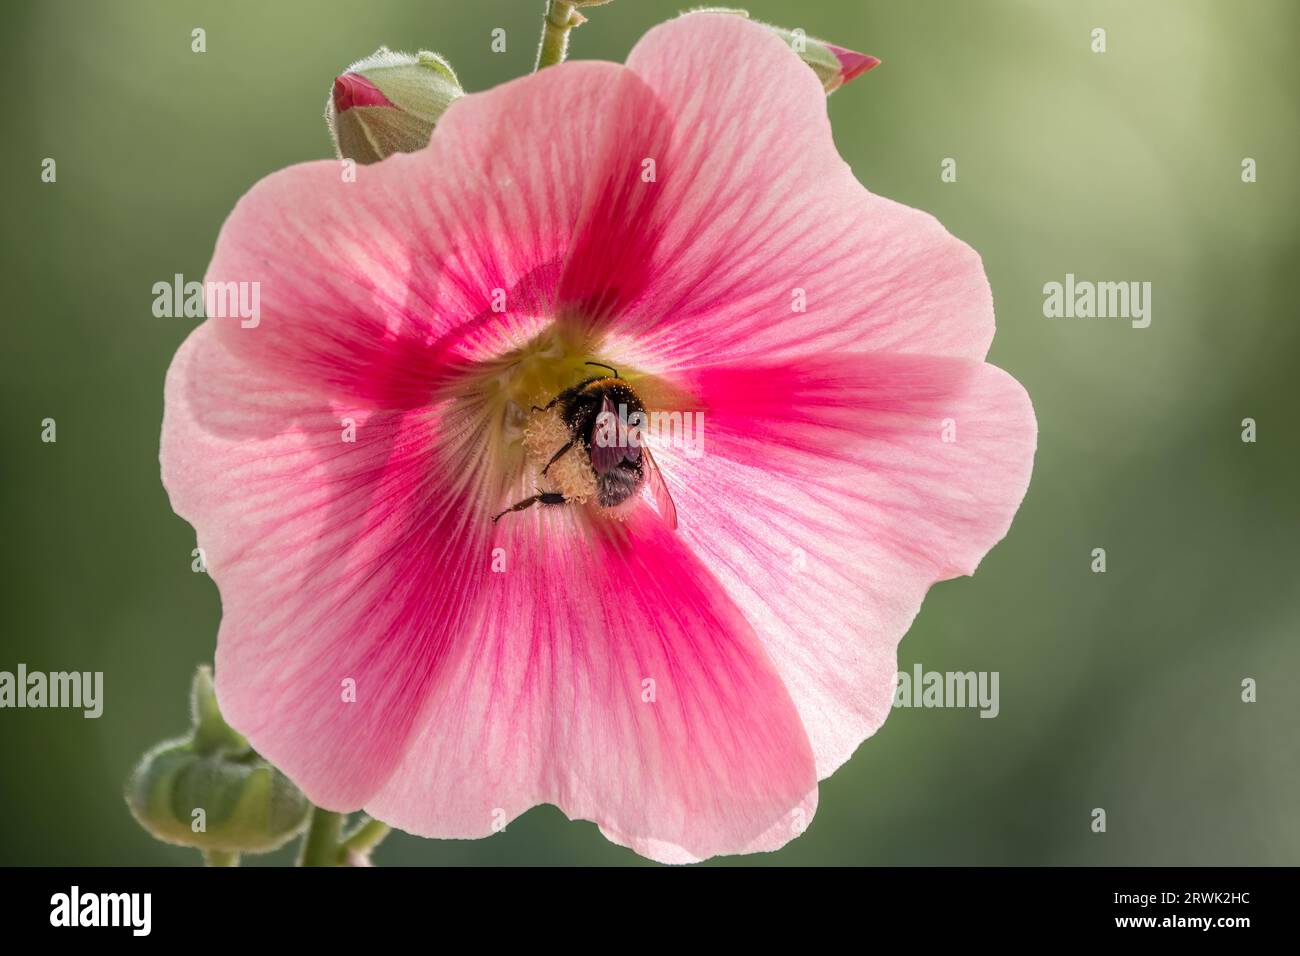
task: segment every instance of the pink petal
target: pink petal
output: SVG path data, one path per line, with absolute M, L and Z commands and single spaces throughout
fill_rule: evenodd
M 490 573 L 486 608 L 434 685 L 423 727 L 396 775 L 366 808 L 375 815 L 413 833 L 443 837 L 482 837 L 537 803 L 556 803 L 570 818 L 595 820 L 608 838 L 662 862 L 686 862 L 719 854 L 774 849 L 796 836 L 812 817 L 817 799 L 812 756 L 788 694 L 775 675 L 747 622 L 701 564 L 653 514 L 642 510 L 623 523 L 588 527 L 581 511 L 554 508 L 503 518 L 495 544 L 506 554 L 506 571 Z M 654 681 L 654 702 L 646 701 L 647 679 Z M 491 558 L 484 551 L 478 564 L 486 571 Z
M 658 196 L 621 227 L 637 231 L 643 290 L 636 304 L 608 317 L 609 348 L 661 369 L 756 356 L 777 357 L 848 348 L 983 358 L 994 330 L 990 291 L 978 256 L 928 215 L 869 194 L 856 180 L 835 149 L 826 112 L 826 97 L 814 73 L 767 28 L 736 16 L 699 14 L 666 22 L 650 31 L 634 48 L 627 63 L 655 92 L 672 117 L 671 141 L 655 154 Z M 601 225 L 606 238 L 616 233 L 612 212 Z M 794 311 L 798 289 L 806 295 L 806 312 Z
M 680 383 L 704 398 L 704 455 L 694 459 L 670 448 L 656 452 L 678 506 L 681 533 L 753 624 L 784 683 L 791 691 L 816 754 L 818 777 L 827 777 L 883 722 L 891 706 L 897 647 L 932 583 L 973 572 L 985 553 L 1005 534 L 1028 486 L 1036 438 L 1034 413 L 1023 387 L 999 368 L 959 359 L 891 354 L 808 355 L 797 363 L 716 367 L 688 372 Z M 945 420 L 951 419 L 955 441 L 944 442 Z
M 453 369 L 520 344 L 544 326 L 556 311 L 555 288 L 581 214 L 581 188 L 590 181 L 599 187 L 606 168 L 624 169 L 634 181 L 644 141 L 661 110 L 637 76 L 619 65 L 591 62 L 570 64 L 456 100 L 442 117 L 427 149 L 355 170 L 356 182 L 345 181 L 343 163 L 326 161 L 298 165 L 266 177 L 241 199 L 220 233 L 207 281 L 260 283 L 260 322 L 248 328 L 237 319 L 215 319 L 223 339 L 237 354 L 308 388 L 382 407 L 409 408 L 423 404 L 446 383 Z
M 879 65 L 882 61 L 875 56 L 864 54 L 831 44 L 827 43 L 825 45 L 839 61 L 842 69 L 841 76 L 842 83 L 846 83 Z
M 383 93 L 367 78 L 359 74 L 348 72 L 337 77 L 333 85 L 332 96 L 336 111 L 341 113 L 355 106 L 371 106 L 392 107 L 393 105 Z
M 355 809 L 378 788 L 402 754 L 439 664 L 461 632 L 477 597 L 479 578 L 462 558 L 486 538 L 485 522 L 475 523 L 468 498 L 481 498 L 482 456 L 447 438 L 469 431 L 444 408 L 370 413 L 333 408 L 318 397 L 290 389 L 225 349 L 210 321 L 190 334 L 168 372 L 161 452 L 163 479 L 175 511 L 194 525 L 212 577 L 221 591 L 223 611 L 216 658 L 217 691 L 224 714 L 262 753 L 288 773 L 314 801 L 332 809 Z M 433 472 L 459 475 L 459 481 L 432 488 Z M 356 423 L 355 443 L 343 441 L 347 418 Z M 348 680 L 355 682 L 356 704 L 345 701 Z

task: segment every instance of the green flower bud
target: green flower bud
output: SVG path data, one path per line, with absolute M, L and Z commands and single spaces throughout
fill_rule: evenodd
M 795 30 L 764 23 L 766 27 L 775 33 L 785 42 L 814 70 L 828 95 L 846 83 L 880 64 L 880 60 L 874 56 L 863 54 L 808 36 L 800 29 Z M 712 7 L 692 10 L 686 13 L 706 13 L 729 14 L 748 17 L 748 12 L 743 9 Z
M 355 63 L 336 79 L 326 105 L 325 117 L 338 155 L 365 164 L 377 162 L 396 152 L 415 152 L 427 145 L 434 126 L 445 110 L 463 91 L 451 66 L 434 52 L 422 51 L 415 55 L 393 52 L 382 46 L 375 54 Z
M 130 777 L 126 790 L 126 801 L 137 821 L 158 840 L 220 853 L 267 852 L 280 846 L 303 829 L 311 804 L 290 780 L 252 750 L 245 739 L 226 724 L 217 707 L 210 670 L 202 666 L 195 674 L 192 691 L 193 730 L 188 737 L 162 743 L 146 754 Z

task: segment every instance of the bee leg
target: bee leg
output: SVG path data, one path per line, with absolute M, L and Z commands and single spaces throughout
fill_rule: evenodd
M 541 471 L 541 475 L 545 475 L 550 466 L 558 460 L 574 446 L 576 439 L 572 439 L 567 443 L 558 451 L 553 455 L 546 465 Z
M 562 494 L 554 492 L 540 492 L 521 501 L 493 517 L 494 524 L 503 516 L 508 513 L 525 510 L 535 504 L 540 503 L 546 505 L 558 505 L 568 503 Z

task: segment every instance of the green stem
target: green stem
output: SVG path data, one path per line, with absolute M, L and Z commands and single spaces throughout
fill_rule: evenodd
M 340 846 L 344 815 L 324 810 L 319 807 L 313 807 L 308 832 L 303 842 L 298 865 L 306 867 L 338 866 L 340 861 Z
M 340 857 L 344 857 L 350 852 L 365 853 L 377 846 L 389 833 L 392 829 L 386 824 L 372 818 L 367 818 L 343 840 L 340 850 Z
M 215 850 L 204 850 L 203 855 L 206 867 L 239 867 L 240 855 L 237 851 Z
M 544 21 L 543 30 L 538 52 L 535 71 L 564 61 L 567 52 L 568 36 L 571 29 L 582 21 L 581 15 L 576 12 L 574 4 L 565 0 L 548 0 Z

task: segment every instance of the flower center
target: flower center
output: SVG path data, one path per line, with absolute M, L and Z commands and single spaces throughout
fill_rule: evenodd
M 496 390 L 496 405 L 500 412 L 500 450 L 515 466 L 509 470 L 523 478 L 523 491 L 559 492 L 567 501 L 580 505 L 591 499 L 597 492 L 597 479 L 582 437 L 575 434 L 562 416 L 559 404 L 546 408 L 561 392 L 586 379 L 604 374 L 599 368 L 585 364 L 593 358 L 585 342 L 575 341 L 560 328 L 553 328 L 496 362 L 489 378 Z M 569 446 L 559 458 L 554 455 Z
M 580 343 L 571 342 L 559 331 L 554 330 L 544 333 L 527 345 L 505 357 L 498 380 L 507 401 L 513 403 L 526 413 L 535 405 L 544 406 L 560 392 L 585 378 L 596 374 L 599 370 L 585 364 L 591 357 Z

